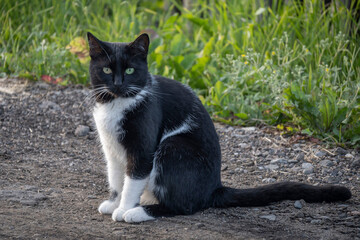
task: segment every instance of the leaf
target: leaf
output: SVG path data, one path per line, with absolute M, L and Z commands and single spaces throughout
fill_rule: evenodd
M 255 13 L 256 17 L 257 16 L 261 14 L 267 10 L 264 8 L 259 8 Z
M 149 48 L 149 52 L 151 53 L 157 49 L 157 47 L 163 44 L 163 39 L 159 37 L 157 38 L 156 38 L 152 40 L 150 45 Z
M 237 114 L 233 114 L 243 120 L 246 120 L 250 117 L 245 113 L 235 113 Z
M 186 54 L 181 62 L 181 66 L 182 64 L 183 68 L 187 70 L 191 68 L 191 67 L 194 63 L 197 58 L 198 57 L 194 54 L 187 54 L 187 56 Z
M 41 81 L 42 80 L 48 83 L 54 84 L 58 84 L 64 81 L 63 80 L 61 77 L 55 78 L 52 77 L 48 75 L 42 75 L 41 77 Z
M 185 38 L 183 34 L 176 34 L 171 42 L 170 47 L 170 54 L 176 56 L 180 54 L 183 49 L 183 48 L 185 44 Z
M 203 28 L 209 35 L 213 35 L 212 31 L 209 24 L 209 19 L 204 19 L 197 17 L 196 17 L 190 13 L 186 13 L 186 14 L 181 15 L 193 23 Z

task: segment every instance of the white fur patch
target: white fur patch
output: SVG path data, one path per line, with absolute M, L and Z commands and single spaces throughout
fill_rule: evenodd
M 148 215 L 143 208 L 144 207 L 136 207 L 134 208 L 129 210 L 124 213 L 123 216 L 124 221 L 128 223 L 142 222 L 144 221 L 155 220 L 155 218 Z
M 128 176 L 125 176 L 124 187 L 123 186 L 122 198 L 120 202 L 120 208 L 126 210 L 133 208 L 137 203 L 138 205 L 140 201 L 140 197 L 143 193 L 146 186 L 148 182 L 148 178 L 142 179 L 140 180 L 136 179 L 132 179 Z
M 169 130 L 165 130 L 163 135 L 160 141 L 160 143 L 164 141 L 166 139 L 170 137 L 181 133 L 190 132 L 192 128 L 196 125 L 192 119 L 191 115 L 190 117 L 189 115 L 182 124 L 176 128 Z
M 133 208 L 138 204 L 140 203 L 140 197 L 143 193 L 146 186 L 148 182 L 148 178 L 143 179 L 139 180 L 135 179 L 131 179 L 129 176 L 125 176 L 125 178 L 123 190 L 121 196 L 120 204 L 118 208 L 114 210 L 113 214 L 112 215 L 112 219 L 115 221 L 122 221 L 123 219 L 123 214 L 128 210 Z
M 119 201 L 115 201 L 107 200 L 103 202 L 102 202 L 99 207 L 98 210 L 101 214 L 112 214 L 114 211 L 119 205 Z
M 127 156 L 124 147 L 119 143 L 118 138 L 123 138 L 126 133 L 122 128 L 121 122 L 123 123 L 125 111 L 130 111 L 140 103 L 149 92 L 145 90 L 143 90 L 133 98 L 117 98 L 108 103 L 97 103 L 94 109 L 93 114 L 95 120 L 96 126 L 107 164 L 108 180 L 110 189 L 116 191 L 118 195 L 114 202 L 110 201 L 104 201 L 99 207 L 99 212 L 105 214 L 111 214 L 119 205 L 124 182 L 124 176 Z

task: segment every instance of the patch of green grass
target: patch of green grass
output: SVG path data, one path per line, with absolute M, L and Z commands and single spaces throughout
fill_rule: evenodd
M 266 6 L 267 1 L 205 0 L 194 1 L 189 9 L 185 9 L 175 1 L 101 1 L 79 0 L 71 1 L 41 0 L 25 1 L 1 0 L 0 9 L 2 27 L 0 31 L 0 74 L 38 79 L 45 75 L 62 80 L 62 84 L 71 83 L 88 84 L 88 60 L 85 36 L 87 31 L 91 31 L 101 39 L 111 41 L 131 41 L 142 31 L 153 32 L 149 58 L 150 72 L 162 75 L 187 83 L 197 91 L 204 104 L 215 119 L 232 124 L 286 124 L 332 142 L 351 146 L 360 145 L 360 52 L 359 24 L 354 11 L 359 11 L 360 3 L 354 0 L 349 10 L 339 1 L 334 1 L 327 9 L 322 1 L 305 0 L 303 5 L 294 0 L 282 5 L 274 1 L 273 6 Z M 175 6 L 182 14 L 175 13 Z

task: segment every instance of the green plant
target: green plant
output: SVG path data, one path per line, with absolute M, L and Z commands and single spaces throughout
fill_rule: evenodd
M 297 1 L 274 1 L 272 6 L 267 5 L 268 1 L 206 0 L 193 1 L 190 8 L 185 8 L 175 0 L 165 1 L 123 1 L 107 0 L 101 1 L 87 0 L 43 1 L 39 0 L 27 1 L 1 0 L 0 9 L 2 27 L 0 31 L 0 75 L 25 77 L 37 80 L 50 78 L 59 80 L 62 84 L 73 83 L 88 84 L 88 64 L 86 32 L 90 31 L 101 39 L 109 41 L 129 41 L 142 31 L 151 33 L 150 53 L 148 58 L 150 72 L 169 77 L 190 85 L 198 94 L 206 107 L 215 119 L 231 124 L 280 124 L 295 125 L 305 132 L 321 137 L 329 141 L 350 146 L 360 145 L 359 133 L 360 111 L 359 85 L 360 79 L 360 56 L 359 22 L 352 14 L 360 9 L 360 1 L 351 1 L 350 10 L 339 1 L 333 1 L 327 8 L 323 1 L 305 0 L 302 5 Z

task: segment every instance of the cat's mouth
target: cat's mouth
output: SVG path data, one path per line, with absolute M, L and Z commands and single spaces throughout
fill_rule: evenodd
M 120 88 L 113 88 L 113 89 L 106 87 L 101 87 L 97 89 L 94 89 L 94 93 L 96 94 L 92 95 L 95 97 L 96 101 L 101 102 L 107 102 L 119 97 L 126 98 L 133 97 L 137 95 L 142 89 L 137 87 L 127 87 L 126 89 Z

